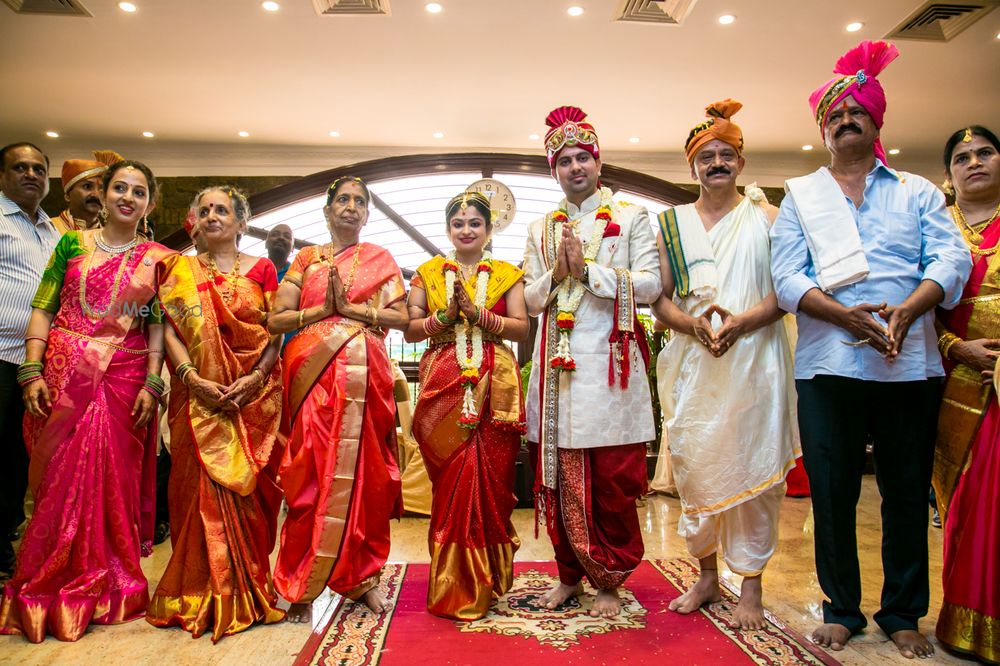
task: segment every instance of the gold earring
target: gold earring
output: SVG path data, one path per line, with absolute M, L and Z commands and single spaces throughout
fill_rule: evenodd
M 150 237 L 149 231 L 149 227 L 147 215 L 144 214 L 142 219 L 143 221 L 143 233 L 146 238 Z
M 954 195 L 954 190 L 952 182 L 950 178 L 946 178 L 943 182 L 941 186 L 942 191 L 947 195 L 951 196 Z

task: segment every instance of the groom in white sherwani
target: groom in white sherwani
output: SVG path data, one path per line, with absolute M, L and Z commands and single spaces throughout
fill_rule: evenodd
M 743 577 L 740 601 L 734 613 L 734 624 L 741 629 L 761 629 L 765 623 L 761 593 L 761 575 L 776 546 L 779 511 L 785 488 L 784 478 L 800 453 L 791 354 L 771 278 L 769 228 L 777 213 L 756 185 L 748 185 L 742 197 L 735 184 L 744 167 L 742 131 L 729 119 L 743 105 L 728 99 L 706 107 L 708 119 L 690 131 L 684 150 L 700 190 L 697 202 L 669 209 L 660 215 L 658 245 L 664 292 L 652 308 L 656 317 L 677 333 L 665 346 L 657 362 L 658 387 L 673 470 L 682 510 L 677 528 L 692 555 L 699 559 L 701 573 L 696 585 L 669 604 L 671 610 L 686 614 L 720 598 L 717 553 L 721 553 L 729 569 Z

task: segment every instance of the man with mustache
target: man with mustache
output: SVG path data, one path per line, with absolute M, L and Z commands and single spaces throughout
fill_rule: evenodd
M 838 75 L 811 93 L 810 104 L 831 156 L 830 166 L 786 182 L 787 193 L 772 231 L 772 270 L 780 308 L 797 315 L 799 337 L 795 358 L 799 422 L 805 464 L 812 492 L 817 575 L 824 594 L 824 622 L 810 637 L 820 645 L 839 650 L 868 623 L 862 610 L 855 518 L 864 466 L 866 440 L 871 436 L 878 487 L 881 493 L 883 585 L 880 608 L 873 617 L 905 657 L 928 657 L 934 648 L 918 631 L 918 621 L 928 610 L 927 494 L 930 482 L 943 368 L 936 344 L 933 307 L 955 307 L 971 269 L 970 254 L 945 208 L 943 194 L 924 178 L 888 168 L 879 136 L 886 107 L 884 91 L 876 77 L 899 53 L 890 43 L 865 41 L 844 55 L 833 70 Z
M 789 346 L 771 279 L 768 231 L 777 212 L 755 184 L 748 185 L 742 198 L 735 184 L 745 165 L 742 132 L 730 119 L 743 105 L 728 98 L 705 108 L 708 119 L 690 131 L 684 147 L 693 178 L 699 182 L 698 201 L 666 210 L 657 217 L 661 233 L 658 240 L 663 293 L 653 307 L 655 317 L 677 332 L 661 352 L 657 365 L 659 393 L 675 479 L 683 510 L 677 526 L 691 554 L 699 559 L 701 574 L 695 586 L 669 603 L 669 609 L 686 615 L 720 598 L 717 551 L 731 570 L 743 577 L 740 602 L 732 615 L 736 629 L 762 629 L 765 624 L 761 592 L 761 576 L 777 545 L 778 514 L 785 491 L 784 479 L 799 452 Z
M 589 615 L 608 618 L 620 613 L 619 587 L 640 562 L 644 551 L 635 502 L 646 490 L 646 443 L 655 437 L 650 391 L 646 377 L 649 348 L 634 306 L 655 300 L 661 290 L 655 244 L 646 208 L 613 201 L 611 189 L 600 186 L 601 158 L 596 130 L 579 107 L 561 107 L 548 114 L 545 142 L 549 168 L 566 195 L 559 208 L 529 225 L 524 261 L 526 301 L 530 315 L 540 317 L 526 402 L 527 436 L 536 455 L 536 504 L 553 544 L 561 582 L 540 598 L 540 604 L 552 610 L 583 592 L 582 581 L 585 576 L 598 592 Z
M 38 147 L 24 141 L 0 148 L 0 578 L 13 572 L 15 555 L 11 542 L 18 538 L 17 529 L 24 520 L 23 503 L 28 481 L 28 459 L 22 434 L 24 407 L 17 379 L 17 366 L 25 361 L 25 333 L 32 308 L 31 303 L 45 267 L 60 236 L 40 204 L 49 189 L 47 158 Z
M 101 179 L 108 166 L 124 158 L 112 151 L 94 151 L 95 160 L 73 159 L 64 162 L 61 174 L 63 193 L 68 206 L 60 215 L 52 220 L 60 234 L 75 230 L 89 229 L 97 224 L 102 207 L 101 196 Z

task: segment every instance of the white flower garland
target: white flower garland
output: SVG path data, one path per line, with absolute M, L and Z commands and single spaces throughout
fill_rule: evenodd
M 483 361 L 482 328 L 466 320 L 455 325 L 455 348 L 456 358 L 461 371 L 461 381 L 465 388 L 461 418 L 459 422 L 463 427 L 473 428 L 480 422 L 472 389 L 479 381 L 479 370 Z M 492 275 L 492 256 L 490 252 L 485 252 L 477 264 L 476 277 L 477 282 L 473 303 L 477 309 L 485 307 L 489 282 Z M 443 266 L 446 289 L 446 303 L 451 303 L 454 297 L 456 277 L 458 270 L 458 265 L 455 251 L 450 251 Z M 469 354 L 468 331 L 472 328 L 471 355 Z
M 572 356 L 569 341 L 575 322 L 575 313 L 579 306 L 585 290 L 581 281 L 568 275 L 558 286 L 556 305 L 558 313 L 556 323 L 559 330 L 559 342 L 551 363 L 552 367 L 570 371 L 575 370 L 575 361 Z M 592 263 L 597 257 L 607 226 L 611 221 L 612 193 L 609 188 L 601 188 L 601 200 L 590 239 L 584 246 L 584 263 Z M 551 215 L 555 224 L 552 233 L 561 236 L 563 225 L 568 223 L 568 215 L 565 209 L 561 208 Z

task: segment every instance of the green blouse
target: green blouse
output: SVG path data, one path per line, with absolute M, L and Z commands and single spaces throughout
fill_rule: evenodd
M 84 243 L 83 232 L 79 231 L 69 231 L 63 235 L 57 244 L 43 273 L 41 281 L 32 302 L 32 307 L 42 309 L 52 313 L 57 313 L 60 306 L 60 293 L 63 286 L 69 261 L 75 257 L 94 251 Z M 157 324 L 162 323 L 163 317 L 162 308 L 156 306 L 155 296 L 149 303 L 149 314 L 144 321 L 149 324 Z

